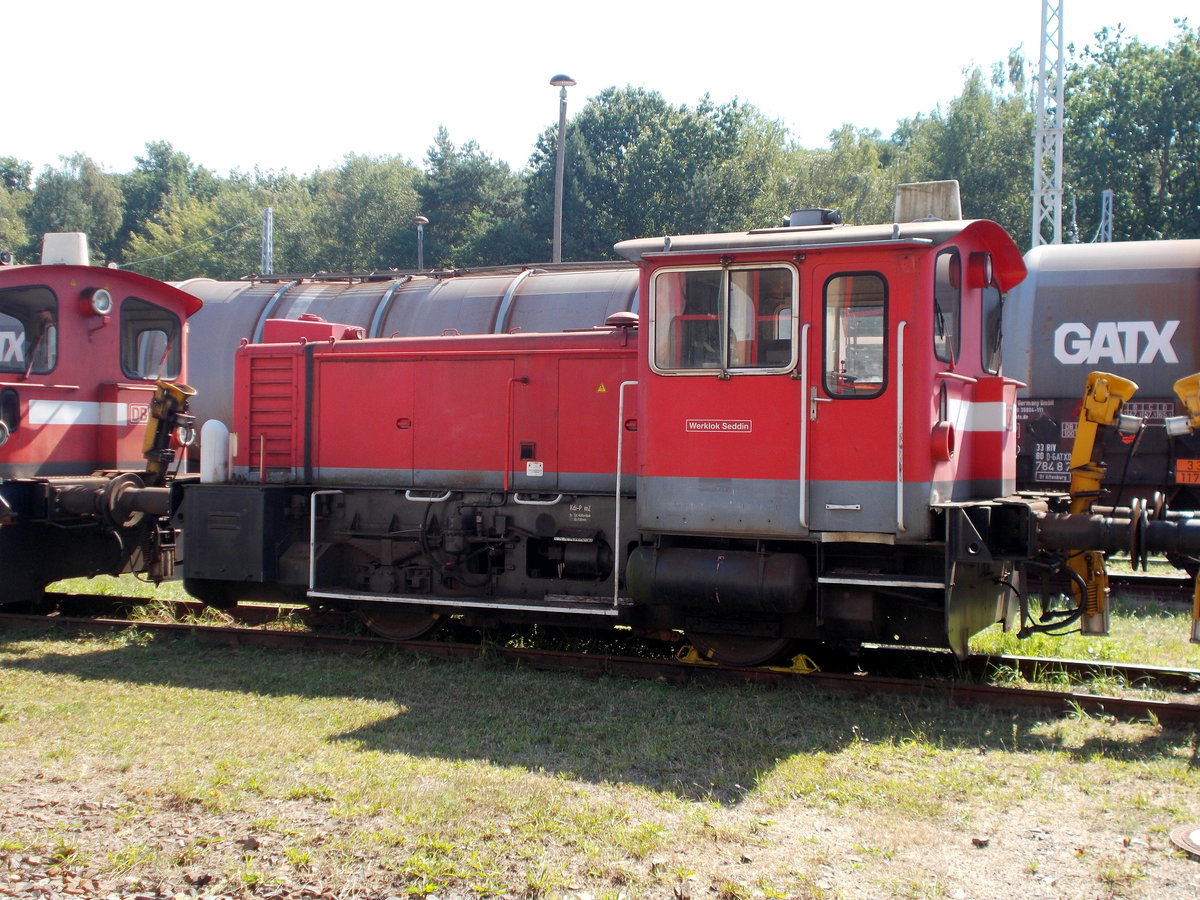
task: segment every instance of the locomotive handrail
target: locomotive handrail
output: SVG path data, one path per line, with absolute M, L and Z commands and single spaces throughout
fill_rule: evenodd
M 896 497 L 897 507 L 897 532 L 902 533 L 907 530 L 904 512 L 904 469 L 903 465 L 904 443 L 904 403 L 905 399 L 904 368 L 904 333 L 907 325 L 907 321 L 900 321 L 897 325 L 897 414 L 896 430 L 897 438 Z
M 556 505 L 562 501 L 565 495 L 560 493 L 548 500 L 521 499 L 520 492 L 513 492 L 513 502 L 519 505 L 538 506 L 549 506 Z
M 621 553 L 621 485 L 623 465 L 623 441 L 625 429 L 625 389 L 639 384 L 636 380 L 621 382 L 618 388 L 618 406 L 616 459 L 614 545 L 613 594 L 613 607 L 619 606 L 619 580 Z
M 805 391 L 801 392 L 800 439 L 800 451 L 799 494 L 798 502 L 799 510 L 799 524 L 801 528 L 808 530 L 807 502 L 808 425 L 809 413 L 804 409 Z M 807 322 L 801 327 L 800 340 L 800 370 L 803 383 L 808 383 L 808 334 L 812 324 Z
M 437 495 L 421 495 L 411 489 L 405 490 L 405 499 L 412 502 L 437 503 L 444 502 L 452 497 L 453 491 L 449 490 Z
M 978 378 L 947 371 L 943 371 L 935 374 L 933 378 L 938 379 L 942 378 L 955 380 L 970 384 L 977 384 L 979 380 Z
M 859 248 L 879 247 L 933 246 L 933 239 L 911 237 L 891 238 L 887 239 L 853 242 L 795 243 L 796 248 L 802 253 L 812 250 Z M 749 248 L 745 247 L 717 247 L 683 250 L 673 250 L 669 249 L 643 253 L 640 258 L 649 260 L 742 253 L 748 249 L 774 251 L 791 248 L 791 243 L 782 242 L 778 244 L 766 244 Z

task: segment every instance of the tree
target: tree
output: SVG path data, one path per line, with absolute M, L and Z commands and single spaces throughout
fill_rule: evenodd
M 888 220 L 891 215 L 891 206 L 895 183 L 900 176 L 885 166 L 886 144 L 877 130 L 856 129 L 853 125 L 845 124 L 830 134 L 830 148 L 826 150 L 805 150 L 795 154 L 789 188 L 792 208 L 831 208 L 840 210 L 844 222 L 851 224 L 869 224 Z
M 612 243 L 628 237 L 712 230 L 733 230 L 779 222 L 782 187 L 785 183 L 786 133 L 779 123 L 766 119 L 756 108 L 735 101 L 715 107 L 706 96 L 694 109 L 670 106 L 659 93 L 631 87 L 605 89 L 578 114 L 568 129 L 563 204 L 563 257 L 581 259 L 612 256 Z M 529 215 L 543 259 L 549 257 L 557 131 L 548 129 L 538 140 L 525 195 Z
M 512 240 L 523 229 L 522 180 L 505 163 L 497 162 L 482 152 L 474 141 L 469 141 L 459 149 L 450 141 L 446 129 L 439 128 L 434 145 L 428 150 L 424 176 L 418 180 L 419 209 L 433 223 L 425 231 L 425 262 L 427 266 L 445 265 L 473 266 L 514 262 Z
M 172 203 L 182 202 L 185 197 L 192 197 L 203 202 L 215 198 L 218 188 L 218 182 L 215 176 L 205 168 L 194 166 L 187 155 L 174 149 L 170 143 L 160 141 L 146 143 L 146 157 L 135 157 L 136 166 L 133 171 L 121 177 L 120 182 L 124 203 L 121 240 L 123 245 L 148 221 L 156 220 Z
M 19 191 L 26 192 L 30 191 L 32 184 L 32 165 L 26 162 L 20 161 L 13 157 L 0 157 L 0 186 L 12 191 Z
M 1200 236 L 1200 29 L 1189 29 L 1186 19 L 1177 21 L 1178 35 L 1166 48 L 1152 47 L 1126 38 L 1121 30 L 1103 30 L 1096 35 L 1098 45 L 1084 49 L 1082 61 L 1072 65 L 1067 81 L 1066 120 L 1066 180 L 1072 192 L 1080 198 L 1080 218 L 1085 237 L 1096 229 L 1101 190 L 1114 190 L 1114 239 L 1136 240 Z
M 894 181 L 959 180 L 964 217 L 993 219 L 1006 227 L 1020 245 L 1027 246 L 1030 238 L 1030 202 L 1034 121 L 1029 102 L 1023 93 L 1022 63 L 1014 52 L 1007 65 L 1009 92 L 1002 91 L 1003 79 L 998 75 L 989 83 L 978 66 L 967 73 L 962 92 L 948 103 L 945 111 L 938 109 L 929 116 L 900 122 L 893 140 L 894 145 L 890 168 Z
M 31 165 L 11 157 L 0 157 L 0 250 L 9 250 L 19 259 L 27 257 L 33 250 L 25 220 L 31 197 Z
M 38 235 L 47 232 L 76 231 L 88 234 L 93 255 L 103 259 L 115 259 L 119 255 L 115 242 L 122 220 L 122 199 L 114 176 L 105 173 L 86 155 L 78 153 L 69 157 L 61 157 L 60 169 L 45 168 L 37 180 L 28 212 L 28 229 Z
M 314 243 L 312 258 L 321 270 L 338 271 L 408 266 L 407 260 L 415 261 L 415 235 L 411 223 L 418 210 L 418 196 L 415 186 L 422 174 L 401 157 L 375 158 L 350 154 L 339 170 L 314 173 L 305 182 L 314 199 L 313 223 Z
M 217 192 L 210 200 L 188 194 L 173 194 L 173 200 L 152 220 L 145 221 L 131 238 L 124 254 L 124 267 L 165 280 L 180 280 L 195 276 L 234 279 L 261 271 L 261 233 L 262 209 L 274 208 L 274 269 L 277 273 L 313 271 L 312 199 L 308 190 L 293 175 L 256 172 L 252 175 L 235 172 L 227 179 L 216 181 Z

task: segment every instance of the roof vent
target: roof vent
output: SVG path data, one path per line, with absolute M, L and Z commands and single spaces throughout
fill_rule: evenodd
M 73 265 L 86 266 L 90 264 L 87 237 L 86 233 L 73 232 L 69 233 L 47 233 L 43 235 L 42 265 Z
M 792 211 L 785 224 L 789 227 L 805 227 L 835 225 L 842 223 L 840 210 L 833 210 L 821 208 L 811 208 Z
M 941 220 L 962 220 L 962 215 L 959 183 L 955 180 L 901 184 L 897 186 L 895 197 L 894 222 L 898 223 Z

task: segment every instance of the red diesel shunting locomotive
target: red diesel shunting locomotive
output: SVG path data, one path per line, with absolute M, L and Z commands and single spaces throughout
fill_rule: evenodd
M 1016 245 L 994 222 L 942 221 L 863 227 L 840 226 L 817 211 L 789 228 L 623 242 L 616 250 L 641 267 L 640 317 L 621 314 L 586 332 L 364 339 L 361 329 L 317 320 L 265 324 L 261 343 L 243 345 L 236 358 L 235 416 L 227 450 L 209 439 L 210 471 L 220 473 L 230 452 L 232 476 L 188 487 L 179 519 L 184 529 L 183 567 L 189 592 L 220 605 L 252 592 L 279 591 L 306 602 L 355 609 L 381 634 L 416 638 L 449 613 L 480 622 L 503 620 L 622 624 L 643 633 L 684 635 L 710 658 L 739 665 L 783 655 L 797 640 L 948 646 L 961 655 L 971 634 L 1002 617 L 1018 596 L 1014 576 L 1023 565 L 1058 573 L 1078 600 L 1026 630 L 1048 629 L 1079 620 L 1091 631 L 1105 626 L 1102 575 L 1069 567 L 1073 549 L 1151 532 L 1128 519 L 1096 527 L 1085 513 L 1015 494 L 1015 383 L 999 373 L 1003 296 L 1026 272 Z M 1096 406 L 1109 425 L 1121 402 L 1102 377 L 1096 390 L 1117 400 Z
M 201 306 L 197 299 L 161 282 L 122 270 L 89 266 L 85 237 L 80 234 L 47 234 L 41 266 L 0 265 L 0 557 L 4 570 L 0 602 L 35 606 L 45 585 L 60 578 L 136 571 L 161 579 L 172 574 L 175 540 L 169 517 L 171 504 L 167 468 L 173 458 L 172 431 L 188 422 L 183 409 L 192 390 L 183 384 L 186 349 L 185 319 Z

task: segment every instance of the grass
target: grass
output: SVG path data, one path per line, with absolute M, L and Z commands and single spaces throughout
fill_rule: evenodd
M 211 647 L 133 633 L 92 640 L 9 634 L 0 641 L 0 817 L 8 858 L 43 856 L 116 885 L 128 877 L 185 891 L 188 877 L 208 876 L 212 893 L 264 893 L 311 884 L 339 885 L 345 896 L 664 897 L 819 897 L 980 895 L 1047 877 L 1091 895 L 1169 897 L 1195 873 L 1195 865 L 1173 854 L 1164 836 L 1177 822 L 1200 820 L 1197 736 L 1154 725 L 961 709 L 926 700 L 850 701 L 822 695 L 804 684 L 778 689 L 595 679 L 514 669 L 491 660 L 431 661 L 388 652 L 356 657 Z M 986 851 L 971 849 L 980 831 L 992 838 Z M 1027 834 L 1036 826 L 1050 836 L 1032 845 Z M 20 798 L 36 800 L 29 816 Z
M 1106 635 L 1081 635 L 1077 631 L 1060 636 L 1037 634 L 1018 640 L 1014 631 L 1004 632 L 998 624 L 975 635 L 970 642 L 971 652 L 1042 657 L 1062 657 L 1112 662 L 1128 662 L 1175 667 L 1200 668 L 1200 645 L 1190 643 L 1191 623 L 1190 605 L 1136 599 L 1116 593 L 1110 600 L 1110 633 Z

